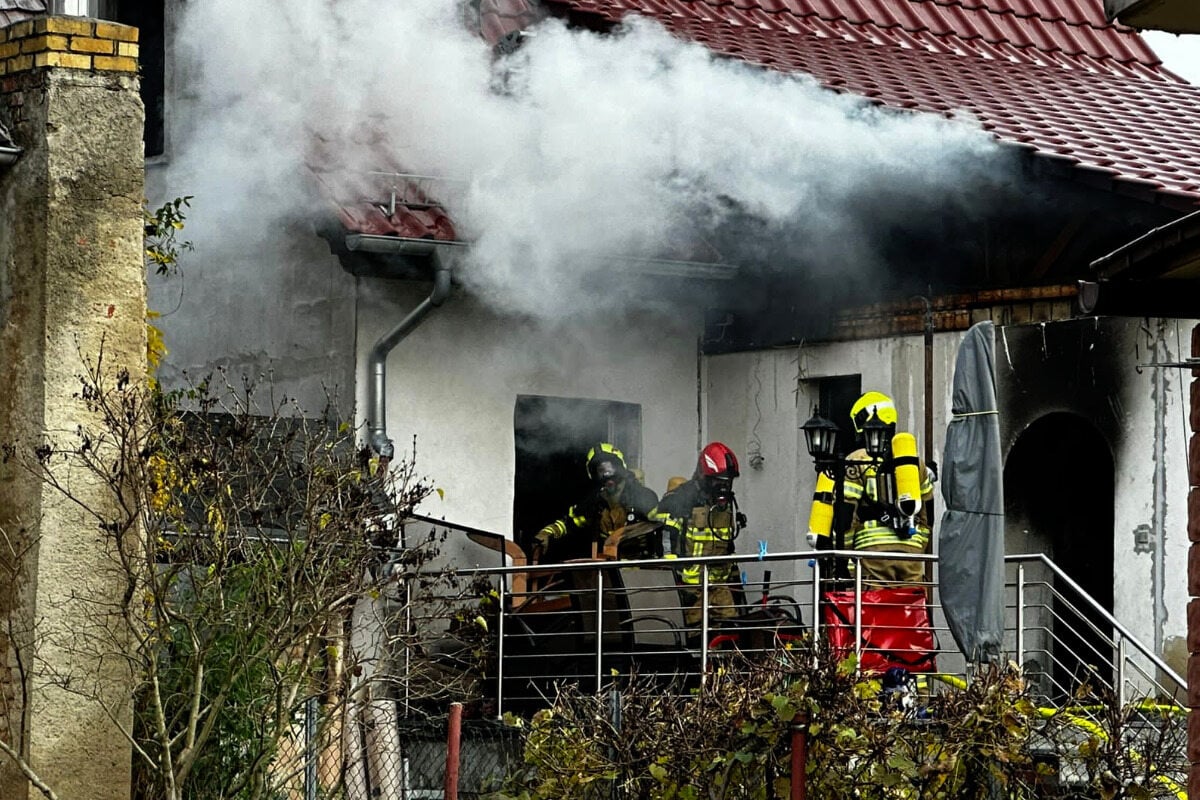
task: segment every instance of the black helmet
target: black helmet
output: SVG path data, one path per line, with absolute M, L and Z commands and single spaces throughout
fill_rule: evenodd
M 587 469 L 589 477 L 593 483 L 602 488 L 614 486 L 624 478 L 626 471 L 626 466 L 622 452 L 610 443 L 598 443 L 588 450 L 587 457 Z

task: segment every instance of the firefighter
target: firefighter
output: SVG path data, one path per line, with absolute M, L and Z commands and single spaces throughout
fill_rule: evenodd
M 533 561 L 538 563 L 554 543 L 555 551 L 580 551 L 594 542 L 602 544 L 611 533 L 630 523 L 647 519 L 647 514 L 658 502 L 658 494 L 643 485 L 626 465 L 623 453 L 611 443 L 601 442 L 590 448 L 586 456 L 586 469 L 593 488 L 583 500 L 569 508 L 566 516 L 545 526 L 536 534 L 532 554 Z
M 666 558 L 724 555 L 734 553 L 734 541 L 746 520 L 738 509 L 733 490 L 733 481 L 739 474 L 738 462 L 732 450 L 720 442 L 713 442 L 702 448 L 693 477 L 668 493 L 650 514 L 650 520 L 664 522 L 669 532 L 664 542 L 664 554 Z M 737 564 L 720 564 L 709 567 L 709 618 L 726 619 L 736 616 L 736 611 L 732 587 L 740 586 Z M 680 571 L 679 578 L 684 587 L 681 591 L 687 625 L 700 623 L 702 612 L 700 600 L 701 567 L 693 564 Z
M 864 425 L 873 417 L 888 426 L 892 442 L 891 456 L 880 460 L 873 459 L 863 447 L 848 455 L 843 491 L 845 499 L 855 507 L 848 545 L 853 550 L 916 553 L 928 552 L 931 542 L 930 504 L 933 498 L 933 474 L 917 457 L 915 438 L 906 433 L 896 433 L 897 414 L 893 401 L 887 395 L 872 391 L 862 395 L 852 407 L 850 414 L 854 427 L 861 439 Z M 860 560 L 864 584 L 870 586 L 921 586 L 925 579 L 925 562 L 914 560 L 872 558 Z

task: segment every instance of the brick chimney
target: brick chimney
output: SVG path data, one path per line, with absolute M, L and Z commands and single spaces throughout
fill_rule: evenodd
M 145 375 L 145 274 L 142 249 L 143 111 L 138 92 L 136 29 L 95 19 L 50 16 L 24 20 L 0 30 L 0 117 L 20 154 L 0 169 L 0 368 L 0 442 L 26 449 L 50 432 L 61 437 L 89 418 L 77 396 L 84 359 L 95 361 L 103 344 L 105 369 L 128 368 L 135 377 Z M 77 598 L 120 598 L 121 587 L 95 522 L 12 460 L 0 465 L 0 566 L 20 552 L 17 578 L 0 568 L 0 621 L 12 624 L 0 629 L 0 739 L 17 749 L 60 798 L 128 800 L 131 750 L 111 718 L 127 725 L 131 717 L 129 668 L 118 660 L 87 657 L 71 646 L 73 633 L 85 622 L 96 622 L 94 602 L 83 608 Z M 7 759 L 0 755 L 0 797 L 10 800 L 41 797 Z M 81 480 L 74 488 L 96 504 L 107 502 L 102 488 Z M 67 686 L 54 676 L 67 670 L 86 681 Z

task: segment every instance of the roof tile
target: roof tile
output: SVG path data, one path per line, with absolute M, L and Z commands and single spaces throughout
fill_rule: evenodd
M 715 52 L 780 71 L 810 73 L 825 87 L 891 107 L 943 114 L 966 112 L 1000 140 L 1122 184 L 1151 189 L 1164 198 L 1200 204 L 1200 91 L 1168 71 L 1146 43 L 1129 28 L 1107 23 L 1099 0 L 693 0 L 542 0 L 543 4 L 569 8 L 615 22 L 634 12 L 657 20 L 676 35 L 703 44 Z M 454 227 L 439 206 L 401 203 L 390 217 L 383 208 L 359 200 L 357 206 L 342 206 L 343 222 L 352 230 L 417 238 L 454 238 Z M 537 18 L 537 0 L 481 0 L 480 20 L 489 38 L 509 33 Z M 31 0 L 0 0 L 0 10 L 8 4 Z
M 1181 189 L 1200 202 L 1200 91 L 1163 68 L 1160 60 L 1132 29 L 1105 21 L 1102 0 L 717 0 L 671 0 L 672 14 L 657 13 L 653 0 L 551 0 L 616 21 L 631 12 L 655 18 L 678 35 L 704 44 L 714 51 L 778 70 L 812 73 L 825 87 L 858 95 L 894 107 L 943 113 L 964 108 L 1002 140 L 1030 145 L 1049 157 L 1065 157 L 1085 168 L 1140 184 L 1148 181 L 1174 197 Z M 745 27 L 747 18 L 769 22 L 751 32 Z M 1130 142 L 1142 142 L 1144 149 L 1133 149 Z

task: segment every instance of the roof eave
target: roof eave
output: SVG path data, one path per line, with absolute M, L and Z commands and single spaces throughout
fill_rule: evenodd
M 1192 277 L 1200 274 L 1200 211 L 1196 211 L 1152 230 L 1091 263 L 1090 267 L 1100 279 L 1119 277 L 1126 279 Z
M 1180 34 L 1187 33 L 1200 33 L 1200 6 L 1192 0 L 1104 0 L 1105 12 L 1108 19 L 1134 28 L 1156 30 Z

